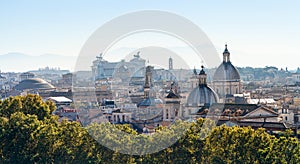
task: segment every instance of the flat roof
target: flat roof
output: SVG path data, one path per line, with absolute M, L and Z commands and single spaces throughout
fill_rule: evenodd
M 70 102 L 71 104 L 72 100 L 63 96 L 59 96 L 57 97 L 49 97 L 48 100 L 52 100 L 56 102 Z

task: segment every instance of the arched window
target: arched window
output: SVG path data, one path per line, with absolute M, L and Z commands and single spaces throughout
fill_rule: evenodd
M 226 88 L 226 93 L 224 94 L 229 94 L 229 88 Z
M 170 110 L 166 109 L 166 119 L 169 119 L 169 111 Z

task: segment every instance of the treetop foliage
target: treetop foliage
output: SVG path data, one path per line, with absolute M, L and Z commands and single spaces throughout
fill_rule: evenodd
M 51 102 L 44 102 L 41 97 L 34 95 L 28 95 L 22 96 L 11 97 L 0 102 L 0 159 L 1 163 L 300 163 L 300 145 L 298 139 L 291 137 L 288 132 L 284 135 L 278 138 L 268 134 L 264 129 L 259 129 L 255 130 L 249 127 L 244 128 L 238 127 L 231 127 L 221 126 L 213 128 L 212 131 L 208 128 L 213 126 L 213 122 L 200 119 L 193 123 L 179 121 L 170 127 L 159 127 L 153 135 L 138 134 L 128 125 L 92 124 L 87 127 L 82 127 L 78 122 L 69 122 L 65 120 L 59 122 L 58 117 L 51 115 L 55 109 L 55 105 Z M 155 153 L 149 154 L 146 150 L 155 150 Z M 163 147 L 168 142 L 172 142 L 171 146 Z M 116 147 L 112 151 L 108 147 Z

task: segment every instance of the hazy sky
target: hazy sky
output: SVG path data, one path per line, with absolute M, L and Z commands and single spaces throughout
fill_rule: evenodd
M 268 66 L 287 67 L 290 69 L 294 69 L 300 65 L 300 9 L 300 2 L 296 0 L 251 0 L 246 1 L 228 0 L 193 1 L 171 0 L 158 1 L 154 0 L 148 1 L 143 0 L 135 1 L 116 1 L 80 0 L 76 1 L 66 0 L 49 0 L 37 1 L 33 0 L 21 1 L 10 0 L 0 2 L 0 54 L 4 54 L 12 52 L 19 52 L 34 55 L 49 54 L 56 54 L 74 56 L 78 55 L 82 46 L 91 34 L 104 23 L 114 18 L 127 13 L 140 10 L 151 9 L 167 11 L 180 15 L 190 20 L 199 26 L 207 35 L 213 43 L 221 56 L 225 43 L 227 43 L 232 56 L 231 58 L 234 64 L 238 66 L 248 66 L 261 67 Z

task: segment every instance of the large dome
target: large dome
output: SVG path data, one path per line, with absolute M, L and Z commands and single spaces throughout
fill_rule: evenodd
M 137 104 L 138 107 L 144 107 L 155 106 L 163 104 L 163 103 L 161 99 L 153 98 L 145 98 L 147 99 L 143 99 L 140 103 Z
M 227 48 L 227 45 L 225 45 L 225 49 L 223 53 L 223 61 L 219 67 L 217 69 L 213 77 L 213 81 L 240 81 L 240 75 L 238 71 L 232 64 L 230 60 L 230 53 Z
M 209 106 L 214 103 L 217 103 L 218 101 L 218 97 L 216 93 L 208 86 L 206 80 L 207 76 L 203 68 L 204 68 L 202 65 L 202 69 L 198 76 L 196 70 L 194 72 L 198 79 L 199 79 L 199 83 L 197 87 L 192 90 L 188 97 L 187 102 L 187 106 L 190 107 Z
M 25 90 L 30 89 L 28 90 L 39 89 L 54 89 L 55 87 L 46 81 L 42 79 L 38 78 L 28 78 L 30 79 L 26 79 L 22 81 L 17 85 L 16 85 L 15 89 L 20 90 Z
M 195 107 L 198 106 L 210 105 L 218 102 L 218 98 L 216 94 L 210 87 L 206 86 L 199 86 L 192 90 L 192 91 L 189 95 L 187 101 L 187 106 Z
M 224 62 L 219 66 L 214 74 L 213 79 L 215 81 L 239 81 L 240 79 L 240 75 L 237 69 L 233 66 L 231 62 L 230 61 L 228 62 Z

